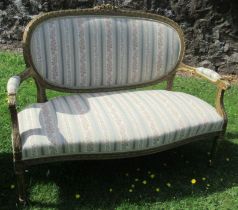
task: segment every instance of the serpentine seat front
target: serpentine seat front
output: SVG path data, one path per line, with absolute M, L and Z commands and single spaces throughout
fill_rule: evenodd
M 55 98 L 45 103 L 41 103 L 30 105 L 18 114 L 20 135 L 21 135 L 23 160 L 30 159 L 65 155 L 90 154 L 121 153 L 122 157 L 125 152 L 146 151 L 163 145 L 172 144 L 193 137 L 205 134 L 222 131 L 224 120 L 216 111 L 212 106 L 200 99 L 191 95 L 179 92 L 174 92 L 162 90 L 130 91 L 98 93 L 82 94 Z

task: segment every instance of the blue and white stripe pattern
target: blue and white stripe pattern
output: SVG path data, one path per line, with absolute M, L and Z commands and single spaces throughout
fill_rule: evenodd
M 47 20 L 37 26 L 32 35 L 31 42 L 31 54 L 34 66 L 38 72 L 46 81 L 57 86 L 72 88 L 108 88 L 120 86 L 142 84 L 158 79 L 168 74 L 173 70 L 179 59 L 181 48 L 181 41 L 176 30 L 164 23 L 146 19 L 129 17 L 105 16 L 66 16 Z
M 76 154 L 98 154 L 137 151 L 145 150 L 177 142 L 181 140 L 215 131 L 221 131 L 224 122 L 222 118 L 211 105 L 194 96 L 179 92 L 173 92 L 161 90 L 149 90 L 147 91 L 124 91 L 101 93 L 95 93 L 58 97 L 45 103 L 30 105 L 18 114 L 19 122 L 19 127 L 22 143 L 23 159 L 30 159 L 53 156 Z

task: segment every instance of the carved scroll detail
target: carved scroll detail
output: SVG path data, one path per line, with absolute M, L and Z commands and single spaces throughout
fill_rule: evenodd
M 114 10 L 118 8 L 119 7 L 114 6 L 116 5 L 108 4 L 101 4 L 103 5 L 98 5 L 93 8 L 95 10 Z

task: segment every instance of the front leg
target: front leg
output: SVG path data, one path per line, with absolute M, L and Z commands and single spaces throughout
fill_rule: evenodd
M 213 141 L 211 152 L 211 157 L 209 161 L 210 162 L 210 166 L 212 165 L 216 155 L 216 153 L 218 149 L 220 142 L 225 139 L 225 134 L 227 126 L 228 120 L 224 105 L 224 96 L 225 90 L 221 88 L 218 88 L 217 92 L 215 105 L 216 109 L 220 116 L 222 116 L 224 120 L 222 131 L 219 136 L 216 137 Z
M 27 69 L 19 75 L 18 76 L 14 76 L 10 78 L 7 85 L 8 99 L 8 106 L 11 118 L 12 132 L 13 155 L 15 174 L 16 174 L 18 189 L 19 196 L 19 200 L 20 204 L 26 205 L 27 202 L 25 182 L 24 175 L 25 168 L 24 164 L 22 160 L 22 146 L 19 129 L 18 118 L 16 102 L 16 97 L 17 91 L 21 82 L 26 79 L 30 76 L 30 72 L 29 69 Z
M 17 180 L 18 192 L 18 199 L 21 206 L 26 206 L 28 202 L 27 201 L 26 187 L 25 180 L 25 170 L 24 163 L 21 161 L 15 161 L 14 164 L 15 172 Z

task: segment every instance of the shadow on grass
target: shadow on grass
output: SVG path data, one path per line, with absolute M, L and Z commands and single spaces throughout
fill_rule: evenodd
M 238 132 L 227 132 L 226 137 L 227 135 L 227 138 L 231 140 L 234 139 L 238 139 Z
M 15 185 L 15 177 L 13 169 L 12 154 L 6 153 L 0 153 L 0 209 L 2 210 L 15 209 L 16 196 L 15 187 L 12 185 Z
M 81 161 L 49 164 L 31 167 L 29 173 L 27 173 L 28 186 L 28 190 L 30 198 L 30 207 L 42 208 L 71 209 L 79 208 L 88 209 L 114 209 L 123 204 L 141 206 L 145 203 L 149 205 L 153 203 L 185 198 L 189 196 L 200 197 L 224 190 L 238 185 L 238 145 L 228 141 L 222 142 L 218 151 L 215 166 L 210 169 L 207 164 L 209 158 L 208 153 L 211 147 L 211 141 L 207 140 L 189 144 L 176 149 L 145 157 L 118 160 L 96 161 Z M 9 188 L 15 178 L 13 174 L 11 156 L 10 154 L 1 154 L 0 159 L 0 165 L 5 169 L 1 173 L 1 186 L 5 186 L 0 199 L 3 209 L 12 209 L 15 205 L 15 190 Z M 198 181 L 192 188 L 191 181 L 194 178 Z M 80 198 L 76 199 L 75 194 L 80 194 Z M 156 188 L 160 188 L 160 192 L 156 192 Z M 228 137 L 235 134 L 228 133 Z M 141 183 L 144 181 L 148 182 L 145 184 Z M 129 192 L 130 188 L 134 192 Z M 112 188 L 112 192 L 108 191 Z M 206 177 L 206 180 L 201 179 Z M 170 183 L 171 187 L 167 185 Z

